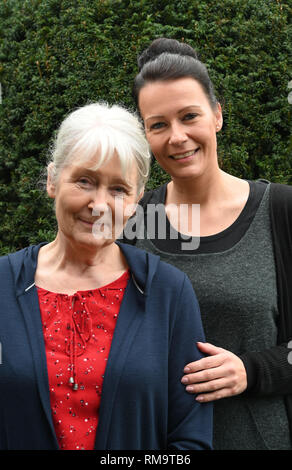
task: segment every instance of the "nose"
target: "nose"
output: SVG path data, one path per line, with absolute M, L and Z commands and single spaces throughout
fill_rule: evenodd
M 107 201 L 106 192 L 104 189 L 100 188 L 96 188 L 95 190 L 91 192 L 90 196 L 90 200 L 88 204 L 88 208 L 92 211 L 92 215 L 95 216 L 99 216 L 107 212 L 109 208 Z
M 186 142 L 188 138 L 187 136 L 183 125 L 179 123 L 173 123 L 170 129 L 171 131 L 169 142 L 170 145 L 180 145 Z

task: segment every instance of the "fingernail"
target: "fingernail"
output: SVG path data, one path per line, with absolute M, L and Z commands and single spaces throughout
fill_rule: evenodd
M 187 381 L 189 381 L 187 377 L 183 377 L 181 380 L 181 382 L 185 384 L 189 382 Z
M 185 367 L 184 370 L 185 373 L 187 373 L 191 371 L 189 367 Z
M 193 386 L 187 386 L 186 389 L 186 391 L 193 391 Z
M 203 396 L 200 396 L 196 397 L 196 400 L 200 402 L 203 402 L 204 401 L 204 397 Z

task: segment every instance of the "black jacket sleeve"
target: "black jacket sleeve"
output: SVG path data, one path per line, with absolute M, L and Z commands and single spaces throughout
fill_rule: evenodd
M 272 182 L 270 197 L 270 216 L 276 267 L 278 302 L 279 315 L 278 330 L 278 345 L 273 348 L 255 353 L 246 353 L 241 356 L 247 372 L 248 382 L 247 392 L 260 396 L 283 395 L 292 394 L 292 275 L 292 187 L 287 185 L 273 184 Z
M 248 384 L 246 392 L 258 396 L 270 396 L 292 394 L 292 346 L 288 349 L 288 343 L 283 343 L 272 348 L 258 352 L 248 352 L 240 356 L 246 369 Z

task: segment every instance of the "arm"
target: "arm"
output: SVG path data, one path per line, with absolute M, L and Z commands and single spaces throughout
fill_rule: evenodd
M 255 396 L 273 396 L 284 395 L 292 393 L 292 341 L 260 352 L 248 352 L 240 356 L 236 356 L 231 352 L 206 343 L 198 346 L 200 349 L 210 356 L 199 361 L 187 364 L 184 370 L 185 374 L 182 378 L 182 383 L 186 384 L 186 390 L 190 393 L 198 393 L 197 400 L 204 402 L 215 400 L 232 396 L 245 392 Z
M 246 353 L 241 356 L 247 372 L 248 378 L 248 386 L 247 391 L 254 396 L 267 396 L 286 395 L 292 393 L 292 343 L 291 341 L 257 353 Z
M 222 368 L 217 373 L 222 373 L 225 379 L 225 391 L 219 386 L 223 383 L 217 382 L 219 387 L 211 392 L 210 388 L 216 387 L 214 373 L 208 384 L 208 376 L 212 367 L 218 367 L 218 361 L 222 355 L 223 351 L 213 346 L 213 353 L 219 357 L 213 357 L 213 365 L 203 364 L 200 370 L 198 364 L 192 363 L 187 365 L 186 373 L 190 374 L 182 379 L 186 384 L 190 393 L 197 393 L 198 371 L 204 369 L 203 376 L 205 392 L 204 399 L 217 399 L 238 394 L 245 390 L 255 396 L 266 396 L 287 395 L 292 393 L 292 360 L 291 356 L 292 342 L 292 291 L 291 287 L 292 269 L 292 187 L 287 185 L 271 184 L 270 205 L 271 224 L 277 276 L 279 318 L 278 329 L 278 345 L 265 351 L 257 352 L 247 352 L 238 357 L 225 350 L 225 364 L 229 365 L 225 374 Z M 246 387 L 245 384 L 244 371 L 246 375 Z M 210 349 L 207 353 L 212 354 Z
M 186 361 L 193 360 L 199 360 L 202 356 L 195 343 L 199 341 L 204 341 L 204 336 L 198 303 L 191 284 L 185 275 L 183 285 L 175 308 L 176 314 L 175 320 L 172 326 L 169 355 L 169 413 L 168 436 L 168 448 L 183 450 L 192 449 L 210 449 L 212 444 L 212 424 L 213 409 L 212 404 L 202 404 L 194 400 L 194 397 L 186 392 L 180 381 L 181 374 Z
M 198 346 L 200 350 L 209 356 L 188 364 L 184 369 L 185 374 L 181 380 L 188 392 L 198 394 L 196 400 L 200 402 L 208 402 L 240 394 L 246 390 L 247 386 L 247 376 L 245 367 L 242 359 L 231 352 L 208 343 L 199 343 Z
M 292 360 L 291 355 L 292 344 L 291 340 L 292 336 L 292 291 L 291 287 L 292 277 L 292 187 L 288 185 L 278 184 L 272 183 L 270 189 L 270 206 L 271 228 L 275 260 L 277 279 L 278 301 L 279 318 L 278 323 L 278 345 L 274 347 L 259 353 L 245 353 L 242 357 L 245 364 L 249 379 L 249 384 L 248 388 L 252 393 L 260 396 L 267 395 L 287 395 L 292 393 Z

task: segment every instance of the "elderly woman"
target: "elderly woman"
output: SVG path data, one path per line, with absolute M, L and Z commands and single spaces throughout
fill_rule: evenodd
M 0 449 L 17 449 L 211 449 L 212 405 L 198 403 L 185 390 L 180 379 L 185 364 L 203 357 L 195 344 L 204 340 L 198 304 L 190 282 L 182 272 L 140 249 L 115 242 L 142 194 L 149 169 L 149 150 L 137 117 L 120 107 L 103 104 L 91 104 L 73 112 L 63 122 L 58 132 L 51 162 L 48 167 L 47 192 L 54 199 L 58 231 L 53 242 L 31 246 L 0 259 L 1 336 L 2 360 L 0 367 Z

